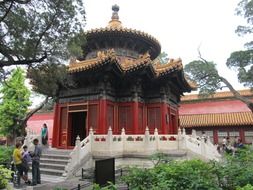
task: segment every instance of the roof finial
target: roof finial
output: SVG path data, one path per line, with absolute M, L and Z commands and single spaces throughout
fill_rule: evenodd
M 115 5 L 112 6 L 112 9 L 113 11 L 111 19 L 114 20 L 119 20 L 118 12 L 119 10 L 119 6 L 115 4 Z
M 119 8 L 119 6 L 115 4 L 115 5 L 112 6 L 113 13 L 112 14 L 111 21 L 109 23 L 108 27 L 116 28 L 121 27 L 122 27 L 121 25 L 121 21 L 120 23 L 118 14 Z

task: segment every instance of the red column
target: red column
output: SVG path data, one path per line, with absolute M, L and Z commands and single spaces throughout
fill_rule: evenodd
M 161 118 L 162 116 L 161 120 L 162 134 L 168 134 L 168 130 L 166 121 L 167 113 L 167 105 L 164 101 L 162 104 L 161 102 Z
M 243 143 L 245 143 L 245 133 L 243 128 L 240 128 L 239 131 L 239 135 L 242 140 Z
M 98 130 L 96 132 L 100 134 L 105 134 L 107 133 L 106 128 L 106 108 L 107 102 L 106 104 L 106 99 L 103 99 L 103 98 L 99 100 L 99 123 Z
M 144 132 L 147 126 L 147 107 L 145 103 L 143 106 L 143 122 Z M 148 127 L 149 127 L 149 126 L 148 125 Z
M 138 134 L 139 130 L 138 125 L 138 101 L 134 101 L 132 104 L 133 111 L 132 116 L 133 114 L 133 126 L 132 130 L 133 134 Z
M 215 129 L 213 131 L 213 138 L 214 144 L 218 144 L 218 131 L 219 130 Z
M 53 127 L 52 143 L 52 147 L 56 147 L 58 146 L 59 138 L 59 128 L 60 126 L 58 120 L 59 122 L 59 116 L 60 118 L 59 111 L 59 106 L 57 102 L 54 106 L 54 112 Z
M 171 110 L 170 107 L 167 107 L 168 113 L 168 134 L 172 134 L 173 132 L 173 123 L 171 114 Z

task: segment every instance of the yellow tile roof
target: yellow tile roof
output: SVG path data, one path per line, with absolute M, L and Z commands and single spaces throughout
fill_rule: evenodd
M 82 61 L 72 60 L 70 62 L 68 70 L 71 73 L 83 71 L 87 70 L 104 65 L 105 64 L 110 60 L 112 61 L 112 64 L 116 64 L 120 69 L 123 72 L 130 72 L 146 65 L 148 65 L 152 67 L 157 77 L 165 75 L 175 71 L 179 71 L 183 69 L 183 67 L 181 59 L 170 59 L 168 63 L 164 64 L 156 63 L 158 64 L 153 64 L 152 59 L 151 61 L 150 56 L 147 52 L 135 60 L 123 60 L 119 61 L 119 59 L 116 55 L 113 49 L 111 50 L 98 52 L 97 57 L 92 59 Z
M 253 125 L 253 113 L 251 112 L 236 112 L 232 113 L 225 113 L 207 114 L 203 114 L 185 115 L 181 115 L 179 116 L 180 120 L 180 126 L 185 128 L 190 127 L 198 127 L 217 126 L 229 126 L 248 125 Z
M 200 98 L 198 94 L 194 94 L 186 95 L 182 97 L 181 96 L 181 101 L 190 101 L 194 100 L 211 99 L 226 98 L 230 98 L 235 96 L 229 91 L 225 91 L 223 92 L 218 92 L 213 95 L 210 96 L 206 98 Z M 253 96 L 253 92 L 249 89 L 245 89 L 247 90 L 239 90 L 238 92 L 243 96 Z

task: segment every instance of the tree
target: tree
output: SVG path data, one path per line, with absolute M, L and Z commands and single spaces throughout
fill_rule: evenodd
M 63 78 L 68 78 L 67 73 L 67 68 L 62 63 L 64 62 L 72 56 L 77 57 L 82 56 L 82 50 L 81 46 L 85 43 L 85 36 L 83 30 L 85 23 L 83 0 L 5 0 L 0 2 L 0 78 L 4 79 L 8 73 L 8 67 L 12 65 L 24 65 L 28 67 L 28 77 L 32 80 L 33 88 L 36 92 L 42 93 L 46 96 L 44 101 L 36 108 L 32 110 L 21 120 L 21 124 L 25 126 L 27 121 L 33 114 L 44 106 L 50 98 L 56 98 L 58 89 L 67 81 Z M 53 73 L 53 78 L 49 78 Z
M 85 38 L 83 33 L 84 21 L 84 14 L 85 14 L 82 0 L 22 0 L 4 0 L 0 2 L 0 68 L 12 65 L 26 65 L 31 66 L 34 64 L 42 63 L 46 61 L 53 62 L 60 62 L 71 55 L 69 54 L 80 55 L 81 49 L 81 44 Z
M 15 139 L 16 135 L 20 135 L 23 129 L 21 123 L 21 121 L 25 116 L 27 112 L 30 105 L 29 96 L 30 98 L 30 93 L 29 89 L 25 86 L 25 81 L 24 72 L 21 68 L 17 68 L 17 69 L 13 71 L 10 77 L 3 84 L 0 91 L 3 94 L 2 101 L 0 104 L 0 127 L 1 133 L 2 133 L 7 136 Z
M 245 45 L 246 50 L 240 51 L 232 52 L 226 63 L 229 68 L 237 69 L 238 73 L 238 78 L 241 83 L 248 87 L 249 87 L 253 88 L 253 41 L 248 41 Z M 238 26 L 236 32 L 239 36 L 252 35 L 253 33 L 253 1 L 251 0 L 241 0 L 238 5 L 237 9 L 236 10 L 237 15 L 243 16 L 246 20 L 246 24 Z
M 166 52 L 161 52 L 158 56 L 154 62 L 156 62 L 156 61 L 162 64 L 164 64 L 168 63 L 169 60 L 168 55 Z
M 237 92 L 229 82 L 229 81 L 220 75 L 219 74 L 215 66 L 215 63 L 206 60 L 200 56 L 200 59 L 191 62 L 185 66 L 185 71 L 191 79 L 195 81 L 198 85 L 200 90 L 200 95 L 206 96 L 215 93 L 216 90 L 226 87 L 233 93 L 234 97 L 246 104 L 253 113 L 253 104 L 252 100 L 242 96 Z M 232 52 L 230 56 L 227 60 L 226 65 L 230 68 L 235 68 L 238 72 L 238 78 L 240 83 L 244 84 L 244 86 L 253 89 L 253 40 L 245 44 L 246 50 Z M 245 26 L 238 26 L 236 33 L 239 35 L 253 34 L 253 1 L 245 0 L 241 0 L 236 10 L 237 14 L 242 16 L 246 19 L 247 23 Z
M 241 96 L 239 92 L 234 89 L 227 79 L 219 75 L 219 74 L 216 68 L 216 64 L 212 62 L 206 60 L 202 58 L 200 60 L 196 60 L 191 62 L 185 66 L 184 70 L 191 80 L 195 81 L 196 82 L 199 89 L 200 96 L 206 97 L 211 95 L 215 93 L 217 89 L 223 89 L 221 88 L 226 87 L 233 93 L 234 97 L 246 104 L 251 111 L 253 112 L 253 102 L 248 98 Z

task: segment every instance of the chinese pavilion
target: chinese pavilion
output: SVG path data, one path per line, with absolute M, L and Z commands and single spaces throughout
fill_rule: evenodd
M 159 134 L 176 134 L 178 127 L 178 106 L 182 92 L 190 92 L 192 88 L 185 78 L 181 59 L 170 59 L 167 64 L 162 64 L 156 59 L 160 53 L 161 47 L 158 41 L 153 37 L 146 33 L 123 27 L 118 16 L 119 7 L 115 4 L 112 8 L 113 12 L 111 20 L 106 28 L 93 29 L 86 32 L 86 41 L 83 47 L 84 56 L 78 60 L 71 60 L 68 69 L 69 73 L 76 83 L 75 89 L 61 90 L 59 100 L 55 107 L 54 116 L 52 146 L 59 148 L 70 148 L 74 146 L 76 137 L 79 135 L 82 141 L 87 135 L 90 128 L 94 130 L 95 134 L 106 134 L 110 126 L 114 134 L 119 134 L 124 127 L 126 134 L 143 134 L 147 126 L 152 134 L 157 127 Z

